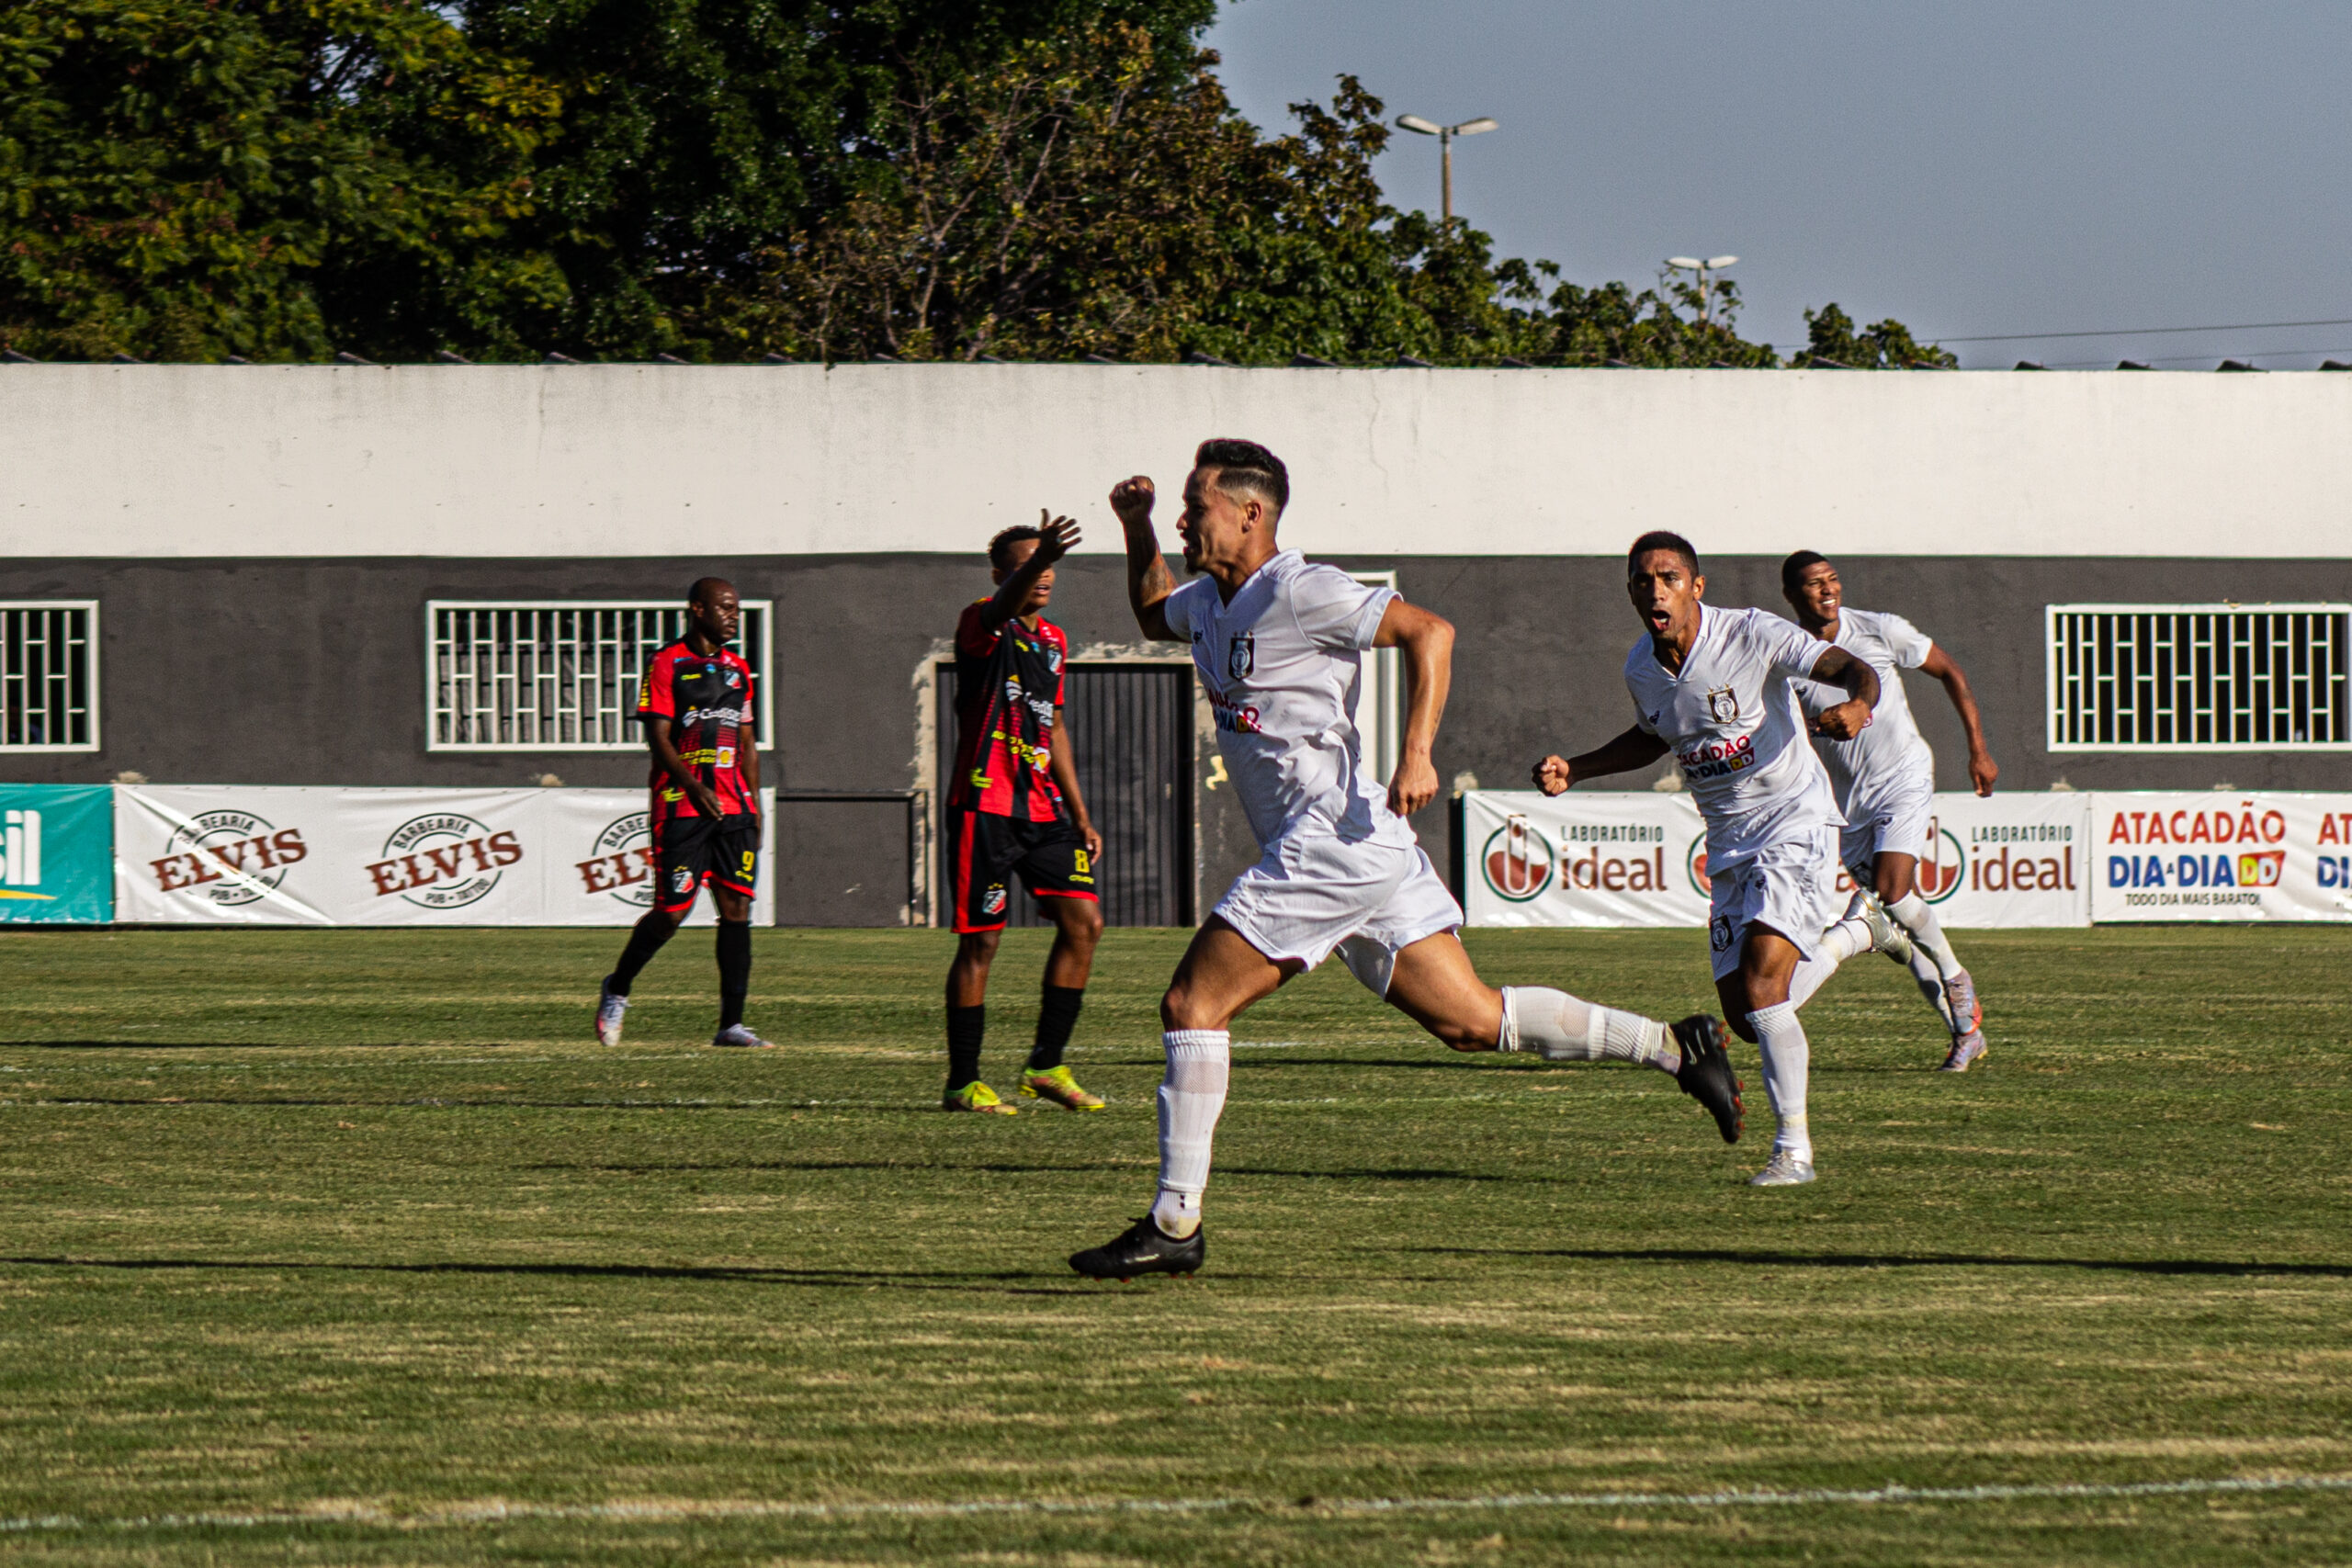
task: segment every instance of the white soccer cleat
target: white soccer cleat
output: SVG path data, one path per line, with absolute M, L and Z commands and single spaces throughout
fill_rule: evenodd
M 1964 1034 L 1955 1037 L 1947 1058 L 1938 1070 L 1944 1073 L 1963 1073 L 1987 1054 L 1988 1044 L 1981 1030 L 1973 1030 Z
M 622 1042 L 625 1015 L 629 1004 L 629 998 L 605 988 L 601 990 L 595 1022 L 595 1033 L 600 1043 L 606 1046 L 617 1046 Z
M 1811 1159 L 1798 1156 L 1787 1150 L 1776 1150 L 1763 1169 L 1750 1180 L 1750 1185 L 1764 1187 L 1796 1185 L 1810 1183 L 1816 1179 Z
M 739 1022 L 718 1032 L 712 1041 L 713 1047 L 750 1048 L 762 1049 L 774 1048 L 772 1043 L 756 1035 L 748 1026 Z
M 1860 914 L 1870 932 L 1872 951 L 1885 953 L 1898 963 L 1908 964 L 1915 950 L 1911 935 L 1894 920 L 1881 899 L 1873 893 L 1866 893 L 1862 896 Z

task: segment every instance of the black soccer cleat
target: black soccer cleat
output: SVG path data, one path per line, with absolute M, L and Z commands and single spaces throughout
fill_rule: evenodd
M 1737 1144 L 1744 1126 L 1744 1110 L 1740 1097 L 1741 1083 L 1734 1072 L 1724 1047 L 1725 1026 L 1718 1020 L 1705 1015 L 1694 1015 L 1670 1026 L 1682 1059 L 1676 1079 L 1683 1092 L 1699 1100 L 1713 1117 L 1725 1144 Z
M 1182 1241 L 1165 1235 L 1148 1214 L 1138 1219 L 1129 1230 L 1109 1243 L 1074 1254 L 1069 1259 L 1071 1267 L 1081 1275 L 1097 1279 L 1116 1279 L 1124 1282 L 1136 1277 L 1150 1274 L 1192 1275 L 1204 1263 L 1204 1225 Z

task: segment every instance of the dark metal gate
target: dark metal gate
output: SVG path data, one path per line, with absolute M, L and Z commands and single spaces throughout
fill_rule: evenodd
M 1193 673 L 1190 665 L 1073 663 L 1068 669 L 1064 696 L 1079 784 L 1105 849 L 1096 874 L 1106 923 L 1116 926 L 1191 926 L 1195 920 L 1193 894 Z M 937 666 L 939 797 L 944 805 L 954 773 L 957 676 L 953 664 Z M 1030 897 L 1013 898 L 1007 923 L 1015 927 L 1048 925 Z M 938 894 L 941 925 L 953 924 L 944 856 L 946 839 L 943 816 Z

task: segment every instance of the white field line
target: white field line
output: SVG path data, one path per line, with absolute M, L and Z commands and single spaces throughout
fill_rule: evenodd
M 1768 1491 L 1724 1490 L 1707 1493 L 1535 1493 L 1458 1497 L 1266 1499 L 1243 1497 L 1057 1501 L 878 1502 L 832 1504 L 730 1500 L 548 1505 L 484 1501 L 399 1511 L 363 1504 L 328 1503 L 297 1511 L 203 1512 L 108 1517 L 52 1515 L 0 1519 L 0 1535 L 51 1531 L 122 1531 L 321 1526 L 366 1526 L 409 1529 L 526 1521 L 661 1522 L 703 1519 L 855 1520 L 981 1517 L 1148 1516 L 1265 1512 L 1365 1516 L 1532 1509 L 1713 1509 L 1764 1506 L 1949 1504 L 2352 1491 L 2352 1475 L 2203 1479 L 2132 1483 L 2071 1483 Z

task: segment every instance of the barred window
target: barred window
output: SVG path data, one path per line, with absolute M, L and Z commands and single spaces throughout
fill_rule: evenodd
M 436 751 L 566 750 L 638 750 L 645 743 L 634 718 L 641 674 L 648 657 L 688 630 L 684 604 L 667 602 L 434 602 L 428 603 L 428 750 Z M 773 736 L 768 682 L 772 601 L 745 599 L 736 649 L 756 676 L 757 728 L 763 737 Z
M 2071 604 L 2046 607 L 2050 750 L 2352 750 L 2352 723 L 2347 723 L 2347 626 L 2352 624 L 2352 605 L 2314 604 L 2244 606 L 2223 604 L 2175 605 Z
M 0 603 L 0 752 L 95 751 L 100 748 L 97 661 L 98 603 L 93 601 L 18 601 Z

